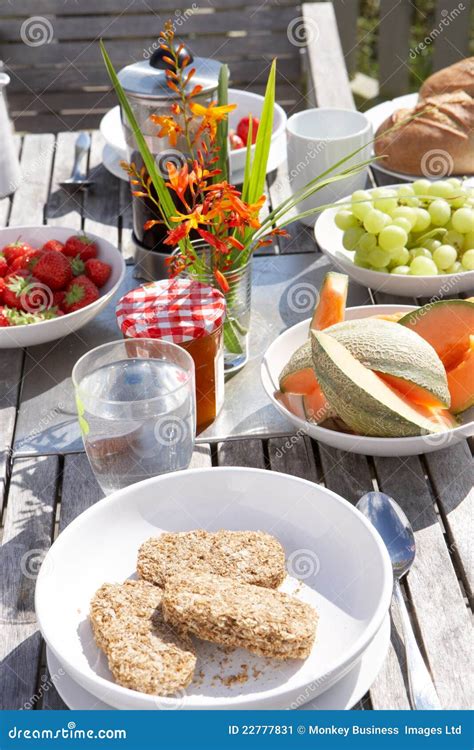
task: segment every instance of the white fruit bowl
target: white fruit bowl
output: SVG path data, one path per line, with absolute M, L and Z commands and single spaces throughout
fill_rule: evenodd
M 323 253 L 327 255 L 340 270 L 362 285 L 373 290 L 410 298 L 420 297 L 443 296 L 474 290 L 474 271 L 465 271 L 455 274 L 445 274 L 434 276 L 405 276 L 367 269 L 355 265 L 352 259 L 353 253 L 345 249 L 342 243 L 343 233 L 336 225 L 334 219 L 339 208 L 333 207 L 322 212 L 316 222 L 314 230 L 316 241 Z M 338 203 L 351 204 L 351 195 L 339 200 Z M 385 187 L 396 188 L 401 184 L 393 184 Z
M 129 180 L 126 174 L 119 165 L 120 160 L 127 159 L 127 149 L 120 116 L 120 107 L 116 106 L 103 117 L 100 124 L 100 129 L 108 148 L 104 153 L 104 163 L 106 168 L 121 179 Z M 237 105 L 236 109 L 229 114 L 229 127 L 235 130 L 239 121 L 244 117 L 251 115 L 260 119 L 264 100 L 263 96 L 248 91 L 230 88 L 228 92 L 228 101 Z M 286 160 L 286 129 L 287 115 L 281 106 L 275 103 L 274 108 L 274 118 L 269 157 L 267 167 L 267 173 L 271 172 Z M 246 148 L 229 150 L 229 157 L 231 180 L 234 184 L 242 183 L 244 175 Z M 256 146 L 252 146 L 252 156 Z
M 274 397 L 279 387 L 279 375 L 295 350 L 307 340 L 310 323 L 309 319 L 290 328 L 279 336 L 265 352 L 261 368 L 261 379 L 266 392 L 275 407 L 294 424 L 297 430 L 301 430 L 315 440 L 341 450 L 365 455 L 388 456 L 402 456 L 428 453 L 448 447 L 467 437 L 474 435 L 473 408 L 460 415 L 461 424 L 456 428 L 439 433 L 419 436 L 395 438 L 360 436 L 329 429 L 304 420 L 296 416 Z M 418 308 L 402 305 L 374 305 L 349 308 L 345 311 L 347 320 L 370 317 L 377 314 L 390 314 L 400 311 L 409 312 Z
M 349 502 L 318 484 L 284 474 L 249 468 L 221 467 L 178 472 L 159 476 L 128 487 L 105 498 L 75 519 L 56 540 L 44 560 L 37 580 L 35 606 L 42 635 L 66 672 L 80 685 L 105 703 L 119 709 L 282 709 L 305 702 L 326 691 L 356 665 L 384 622 L 392 594 L 392 571 L 386 547 L 372 525 Z M 91 598 L 104 582 L 121 582 L 135 574 L 138 546 L 148 538 L 169 531 L 185 531 L 195 529 L 264 530 L 278 537 L 286 552 L 288 575 L 283 587 L 313 605 L 320 614 L 315 644 L 306 660 L 274 660 L 255 656 L 240 648 L 225 654 L 218 646 L 195 639 L 200 676 L 176 697 L 151 696 L 114 683 L 104 655 L 95 644 L 88 615 Z M 243 681 L 224 679 L 241 672 L 244 663 L 249 677 Z
M 125 262 L 118 249 L 109 242 L 87 231 L 87 236 L 94 240 L 98 247 L 98 258 L 111 265 L 112 269 L 109 280 L 100 291 L 100 297 L 88 306 L 57 318 L 33 324 L 0 328 L 0 349 L 26 347 L 53 341 L 63 337 L 79 329 L 96 317 L 103 308 L 108 304 L 124 278 L 125 270 Z M 34 247 L 41 247 L 48 239 L 56 239 L 63 243 L 72 235 L 79 234 L 78 230 L 69 228 L 49 226 L 37 227 L 15 227 L 0 229 L 0 249 L 19 238 Z

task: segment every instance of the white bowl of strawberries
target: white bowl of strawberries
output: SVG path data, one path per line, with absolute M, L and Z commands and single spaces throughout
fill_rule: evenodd
M 37 227 L 16 227 L 0 229 L 0 349 L 25 347 L 48 342 L 61 338 L 77 330 L 94 318 L 108 303 L 122 282 L 125 272 L 125 263 L 117 248 L 107 241 L 93 234 L 86 234 L 62 227 L 41 226 Z

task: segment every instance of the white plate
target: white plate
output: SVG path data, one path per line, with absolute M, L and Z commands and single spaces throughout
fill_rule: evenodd
M 103 117 L 100 124 L 100 129 L 107 145 L 113 150 L 103 151 L 104 166 L 115 175 L 124 180 L 129 179 L 119 165 L 120 160 L 127 159 L 127 149 L 120 116 L 120 107 L 116 106 Z M 273 171 L 282 163 L 286 161 L 286 113 L 280 105 L 274 104 L 274 121 L 270 152 L 267 167 L 267 173 Z M 237 104 L 237 108 L 229 115 L 229 127 L 235 129 L 241 118 L 251 114 L 256 117 L 260 118 L 263 105 L 263 96 L 242 90 L 229 88 L 229 102 Z M 231 179 L 233 183 L 238 184 L 242 183 L 244 175 L 246 148 L 229 151 Z M 255 147 L 251 147 L 254 153 Z
M 353 253 L 345 249 L 342 243 L 343 231 L 336 226 L 334 218 L 339 208 L 333 207 L 322 212 L 317 219 L 314 230 L 316 241 L 323 253 L 327 255 L 340 270 L 365 287 L 391 294 L 408 297 L 426 297 L 450 295 L 474 289 L 474 271 L 466 271 L 456 274 L 444 274 L 436 276 L 405 276 L 362 268 L 354 264 L 352 259 Z M 350 203 L 350 195 L 337 202 L 339 203 Z M 391 185 L 386 187 L 396 188 L 400 185 Z
M 368 692 L 382 667 L 386 657 L 390 640 L 390 619 L 387 613 L 379 631 L 362 655 L 358 663 L 351 669 L 349 673 L 317 698 L 313 699 L 311 691 L 302 697 L 301 701 L 291 707 L 297 710 L 349 710 Z M 48 647 L 47 652 L 47 659 L 48 667 L 53 683 L 62 699 L 71 710 L 116 710 L 87 691 L 71 678 Z
M 100 291 L 99 299 L 82 309 L 51 320 L 28 325 L 0 328 L 0 349 L 26 347 L 53 341 L 63 337 L 77 330 L 96 317 L 103 308 L 107 305 L 122 282 L 125 272 L 125 262 L 118 249 L 109 242 L 87 231 L 87 236 L 94 240 L 99 248 L 98 257 L 112 266 L 111 276 L 108 281 Z M 26 227 L 13 227 L 0 229 L 0 249 L 19 238 L 35 247 L 41 247 L 48 239 L 56 239 L 63 243 L 72 235 L 81 234 L 81 230 L 52 226 Z
M 414 455 L 432 452 L 452 445 L 467 437 L 474 435 L 474 424 L 473 420 L 474 407 L 460 416 L 465 422 L 460 426 L 442 433 L 411 437 L 391 438 L 358 436 L 327 429 L 299 418 L 287 410 L 275 397 L 275 392 L 279 387 L 279 375 L 295 350 L 307 340 L 310 323 L 309 319 L 293 326 L 280 335 L 265 352 L 261 368 L 261 379 L 266 392 L 275 407 L 294 424 L 297 429 L 303 431 L 315 440 L 341 450 L 367 455 L 388 456 L 397 456 Z M 345 311 L 347 320 L 370 317 L 376 314 L 389 314 L 399 311 L 408 312 L 417 308 L 412 306 L 394 305 L 373 305 L 349 308 Z
M 96 504 L 71 523 L 54 543 L 41 568 L 36 586 L 36 613 L 47 644 L 74 680 L 101 700 L 117 708 L 144 709 L 169 708 L 205 709 L 286 708 L 299 698 L 309 686 L 315 698 L 348 673 L 378 631 L 387 612 L 392 592 L 392 569 L 385 546 L 376 531 L 355 508 L 334 493 L 311 482 L 283 474 L 248 468 L 213 468 L 180 472 L 157 477 L 122 490 Z M 102 582 L 124 580 L 135 572 L 137 550 L 144 540 L 165 530 L 188 530 L 197 528 L 265 530 L 278 536 L 285 549 L 289 568 L 304 584 L 295 594 L 314 604 L 320 615 L 317 640 L 308 659 L 285 662 L 259 658 L 239 649 L 229 654 L 228 665 L 219 667 L 223 652 L 214 645 L 198 642 L 198 670 L 204 674 L 178 698 L 149 696 L 113 683 L 104 657 L 94 642 L 88 618 L 89 602 Z M 215 675 L 234 675 L 247 663 L 249 679 L 225 685 Z
M 398 109 L 411 108 L 415 106 L 418 100 L 418 93 L 413 93 L 406 95 L 397 97 L 392 100 L 385 101 L 365 111 L 364 114 L 368 118 L 372 125 L 374 135 L 381 124 Z M 382 173 L 402 180 L 413 181 L 420 177 L 425 177 L 425 175 L 415 176 L 417 175 L 410 175 L 391 170 L 383 166 L 383 160 L 376 162 L 370 166 Z

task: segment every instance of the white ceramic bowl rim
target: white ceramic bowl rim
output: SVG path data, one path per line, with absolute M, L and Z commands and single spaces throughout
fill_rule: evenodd
M 282 476 L 298 484 L 311 488 L 317 487 L 319 491 L 332 497 L 333 501 L 345 507 L 349 513 L 354 514 L 373 537 L 380 554 L 383 571 L 383 585 L 380 599 L 368 627 L 357 639 L 350 649 L 343 650 L 331 670 L 331 674 L 343 669 L 362 653 L 378 631 L 388 610 L 392 596 L 393 572 L 387 549 L 380 535 L 365 517 L 349 502 L 337 494 L 326 488 L 304 479 L 283 473 Z M 105 504 L 112 504 L 133 489 L 139 492 L 141 488 L 152 485 L 172 476 L 178 479 L 184 475 L 196 476 L 196 481 L 205 474 L 216 477 L 218 473 L 231 473 L 242 472 L 248 474 L 266 474 L 268 470 L 244 467 L 213 467 L 207 468 L 188 469 L 148 479 L 114 493 L 104 498 L 78 516 L 59 536 L 54 543 L 55 551 L 68 544 L 70 535 L 87 521 L 100 513 Z M 79 669 L 70 663 L 66 655 L 60 653 L 53 642 L 47 625 L 48 619 L 43 611 L 40 593 L 43 575 L 42 570 L 48 575 L 47 555 L 38 576 L 35 594 L 35 609 L 41 631 L 50 648 L 65 668 L 74 674 Z M 94 673 L 93 679 L 100 687 L 117 692 L 123 696 L 134 695 L 138 692 L 112 682 Z M 276 696 L 285 692 L 285 684 L 269 691 L 263 691 L 252 694 L 256 702 L 270 694 Z M 160 697 L 160 704 L 173 707 L 175 699 Z M 246 701 L 245 695 L 232 698 L 232 705 L 236 706 Z M 304 679 L 294 686 L 296 690 L 302 689 L 309 683 Z M 203 699 L 203 703 L 209 702 L 209 708 L 213 705 L 212 699 Z M 152 699 L 154 697 L 139 693 Z
M 289 117 L 286 126 L 288 132 L 296 137 L 302 138 L 306 140 L 339 141 L 347 140 L 365 134 L 371 130 L 371 123 L 363 113 L 353 110 L 349 110 L 341 108 L 310 108 L 294 114 Z M 324 124 L 326 118 L 335 116 L 338 122 L 342 120 L 345 125 L 349 125 L 351 120 L 355 127 L 344 135 L 336 135 L 329 133 L 321 134 L 317 132 L 306 132 L 305 126 L 316 129 L 316 125 L 322 121 Z M 303 130 L 297 129 L 303 122 Z
M 273 139 L 284 133 L 287 122 L 287 116 L 283 108 L 275 101 L 274 108 L 274 114 L 278 112 L 279 120 L 277 126 L 273 131 L 271 137 Z M 229 101 L 231 102 L 233 93 L 238 92 L 239 94 L 244 93 L 252 97 L 255 101 L 260 100 L 263 102 L 264 98 L 262 95 L 238 89 L 229 88 L 228 93 Z M 232 149 L 232 153 L 240 153 L 246 151 L 246 144 L 243 148 Z M 255 144 L 252 144 L 252 149 L 255 149 Z M 248 112 L 247 115 L 243 115 L 243 117 L 248 116 Z M 274 118 L 274 125 L 275 123 L 275 116 Z

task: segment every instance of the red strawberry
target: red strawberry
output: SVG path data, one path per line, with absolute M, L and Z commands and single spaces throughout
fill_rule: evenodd
M 110 265 L 97 259 L 88 259 L 85 264 L 85 272 L 87 277 L 99 288 L 103 287 L 109 279 L 112 270 Z
M 0 302 L 3 302 L 3 293 L 6 287 L 5 279 L 2 277 L 0 277 Z
M 37 279 L 54 291 L 64 289 L 68 284 L 72 278 L 72 272 L 69 260 L 63 254 L 56 251 L 48 251 L 40 257 L 35 266 L 34 272 Z
M 87 306 L 99 298 L 99 292 L 95 284 L 85 275 L 81 275 L 71 281 L 67 289 L 62 309 L 67 313 L 75 311 Z
M 0 310 L 0 327 L 9 327 L 11 324 L 7 316 L 4 314 L 3 310 Z
M 9 270 L 7 261 L 3 255 L 0 255 L 0 278 L 5 276 L 7 275 Z
M 85 261 L 81 260 L 80 256 L 70 257 L 69 259 L 72 272 L 74 276 L 79 276 L 85 274 Z
M 16 272 L 8 274 L 5 278 L 5 288 L 2 295 L 3 303 L 8 306 L 15 309 L 22 310 L 27 309 L 28 301 L 28 296 L 31 290 L 33 277 L 26 270 L 21 270 Z
M 63 243 L 62 243 L 57 240 L 51 239 L 53 240 L 49 240 L 45 243 L 44 244 L 41 249 L 44 251 L 51 251 L 60 252 L 62 251 L 64 246 Z
M 10 273 L 18 270 L 23 270 L 32 271 L 39 259 L 43 253 L 43 250 L 32 249 L 26 252 L 13 260 L 10 266 Z
M 1 251 L 9 265 L 13 262 L 14 259 L 33 249 L 29 244 L 18 240 L 16 242 L 10 243 L 4 247 Z
M 240 136 L 234 131 L 230 132 L 229 131 L 229 136 L 230 146 L 232 150 L 243 148 L 244 148 L 246 144 L 244 142 Z
M 57 291 L 53 293 L 53 306 L 59 308 L 57 309 L 61 309 L 63 306 L 66 294 L 66 291 Z
M 246 146 L 247 143 L 249 130 L 250 128 L 250 117 L 243 117 L 239 122 L 236 130 L 238 135 Z M 256 143 L 257 134 L 259 126 L 259 119 L 252 116 L 252 144 Z
M 77 235 L 68 238 L 62 250 L 65 255 L 71 257 L 79 256 L 84 261 L 97 256 L 98 252 L 97 246 L 94 241 L 85 235 Z

